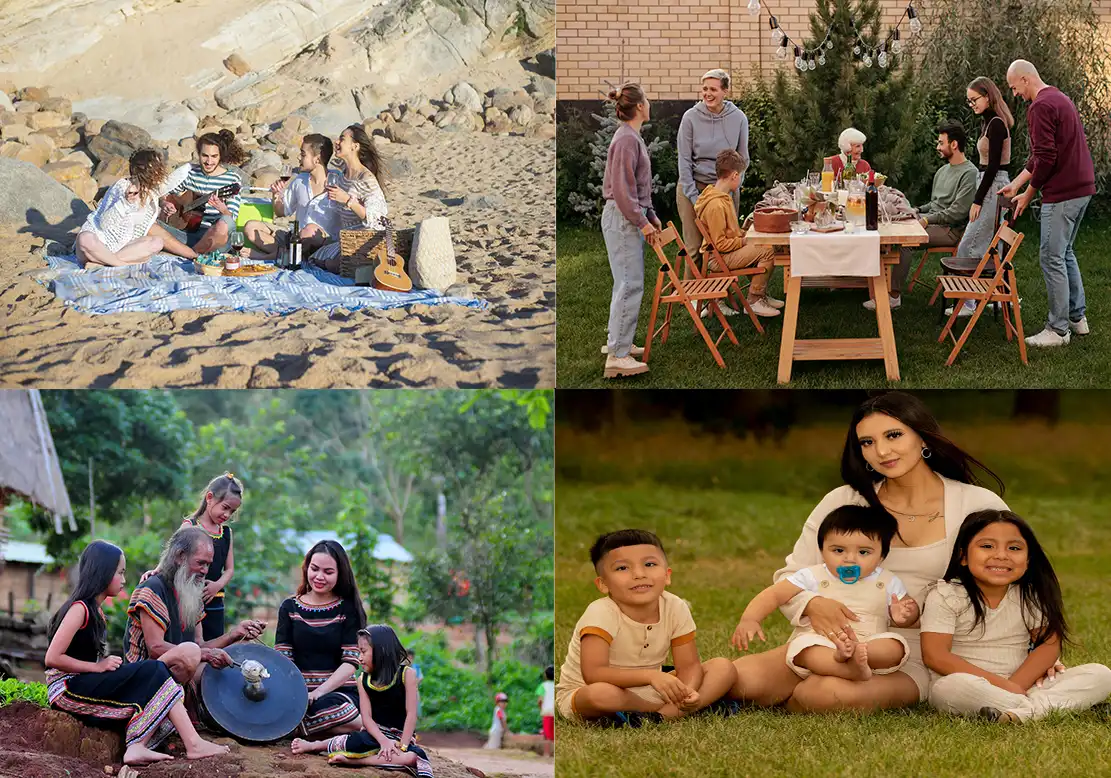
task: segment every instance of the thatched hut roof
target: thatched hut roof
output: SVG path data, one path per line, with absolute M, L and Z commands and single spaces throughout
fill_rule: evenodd
M 76 530 L 73 513 L 43 406 L 37 390 L 2 390 L 0 394 L 0 426 L 5 432 L 0 438 L 0 492 L 13 492 L 43 507 L 54 515 L 56 531 L 62 532 L 62 518 L 67 518 L 71 529 Z

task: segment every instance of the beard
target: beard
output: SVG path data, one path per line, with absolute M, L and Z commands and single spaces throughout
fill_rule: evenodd
M 174 588 L 177 594 L 179 603 L 179 613 L 183 630 L 190 630 L 194 628 L 204 608 L 203 593 L 205 582 L 203 576 L 193 575 L 185 565 L 179 568 L 174 577 Z

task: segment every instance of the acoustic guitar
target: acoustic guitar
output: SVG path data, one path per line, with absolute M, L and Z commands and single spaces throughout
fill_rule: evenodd
M 374 288 L 398 292 L 408 292 L 412 290 L 412 282 L 405 271 L 403 258 L 395 252 L 394 231 L 391 220 L 384 218 L 382 222 L 385 233 L 385 242 L 384 251 L 380 255 L 378 264 L 374 270 Z
M 168 197 L 177 207 L 178 211 L 166 221 L 171 227 L 189 232 L 193 232 L 199 229 L 204 215 L 204 209 L 210 197 L 214 194 L 220 199 L 225 200 L 240 193 L 242 185 L 232 184 L 220 188 L 207 194 L 191 191 L 187 191 Z

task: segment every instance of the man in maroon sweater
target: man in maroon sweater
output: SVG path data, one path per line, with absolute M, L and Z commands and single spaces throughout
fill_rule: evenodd
M 1025 183 L 1031 184 L 1015 200 L 1016 216 L 1024 211 L 1039 189 L 1042 195 L 1040 226 L 1040 260 L 1048 296 L 1048 321 L 1043 331 L 1025 339 L 1029 345 L 1048 347 L 1068 344 L 1072 333 L 1083 336 L 1090 332 L 1085 313 L 1085 297 L 1082 280 L 1073 246 L 1089 201 L 1096 191 L 1094 165 L 1079 114 L 1073 102 L 1057 88 L 1043 83 L 1034 65 L 1024 60 L 1015 60 L 1008 69 L 1007 80 L 1013 94 L 1031 102 L 1027 117 L 1028 131 L 1032 153 L 1022 173 L 999 193 L 1012 198 Z

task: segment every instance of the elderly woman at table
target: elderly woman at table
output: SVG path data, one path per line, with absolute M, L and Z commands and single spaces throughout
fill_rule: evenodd
M 681 220 L 683 243 L 695 254 L 703 242 L 695 222 L 695 204 L 700 193 L 717 180 L 716 163 L 718 154 L 725 149 L 735 149 L 743 160 L 741 180 L 750 162 L 748 147 L 749 133 L 749 120 L 742 110 L 725 98 L 731 83 L 729 73 L 720 69 L 713 69 L 704 74 L 701 80 L 701 101 L 685 112 L 681 120 L 677 138 L 679 181 L 676 190 L 677 209 Z M 735 210 L 739 210 L 739 194 L 735 190 L 731 195 Z
M 856 174 L 868 173 L 871 169 L 870 164 L 862 158 L 863 146 L 867 139 L 863 132 L 851 127 L 846 129 L 840 134 L 838 141 L 840 153 L 831 157 L 825 158 L 824 162 L 831 163 L 834 175 L 844 177 L 846 168 L 850 170 L 849 175 L 855 170 Z

